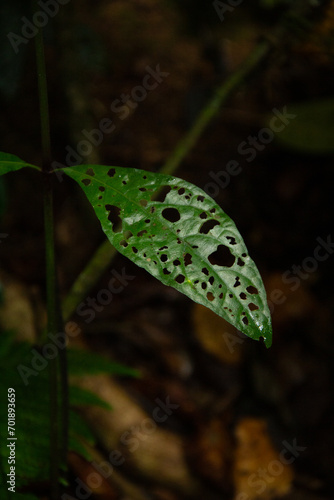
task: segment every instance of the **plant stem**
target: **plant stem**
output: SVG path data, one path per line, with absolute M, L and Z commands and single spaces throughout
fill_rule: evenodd
M 50 129 L 49 112 L 48 101 L 47 84 L 45 62 L 44 46 L 43 37 L 43 33 L 40 28 L 35 38 L 35 47 L 37 68 L 38 84 L 39 98 L 40 114 L 41 128 L 42 150 L 43 159 L 42 160 L 42 168 L 44 172 L 48 172 L 51 165 L 51 150 Z M 33 12 L 37 12 L 38 4 L 36 0 L 33 0 Z
M 270 49 L 270 45 L 268 41 L 261 41 L 255 48 L 246 61 L 243 62 L 240 68 L 229 77 L 215 92 L 212 98 L 201 112 L 193 125 L 189 131 L 176 147 L 172 154 L 162 168 L 161 173 L 172 175 L 178 168 L 182 161 L 194 146 L 201 135 L 212 120 L 218 113 L 224 103 L 232 92 L 240 85 L 245 82 L 246 77 L 263 61 L 268 54 Z
M 47 303 L 47 333 L 55 334 L 57 332 L 56 303 L 56 276 L 54 256 L 53 212 L 53 198 L 51 184 L 51 179 L 49 174 L 44 174 L 44 215 L 45 235 L 46 257 L 46 281 Z M 59 406 L 58 395 L 59 391 L 58 384 L 58 362 L 57 357 L 49 360 L 49 377 L 50 399 L 50 472 L 51 494 L 52 500 L 59 498 L 59 468 L 60 464 L 59 449 Z
M 62 303 L 62 313 L 65 321 L 67 321 L 73 313 L 78 305 L 86 296 L 90 290 L 102 276 L 107 267 L 109 266 L 111 261 L 117 254 L 117 250 L 110 244 L 109 240 L 106 239 L 98 248 L 84 269 L 79 275 L 73 285 L 69 293 Z
M 41 127 L 43 184 L 46 269 L 47 322 L 47 328 L 41 344 L 46 344 L 50 333 L 54 335 L 62 329 L 62 322 L 57 291 L 57 280 L 55 260 L 53 203 L 52 175 L 50 175 L 51 167 L 51 144 L 47 84 L 44 50 L 43 33 L 40 29 L 35 38 L 35 45 L 38 83 L 40 114 Z M 48 360 L 49 374 L 50 402 L 50 494 L 51 500 L 58 500 L 60 492 L 59 485 L 59 479 L 60 467 L 65 463 L 67 452 L 68 414 L 68 390 L 66 353 L 65 349 L 59 349 L 59 356 Z M 38 6 L 37 0 L 32 0 L 33 13 L 37 12 Z M 61 407 L 59 403 L 59 391 L 61 395 Z

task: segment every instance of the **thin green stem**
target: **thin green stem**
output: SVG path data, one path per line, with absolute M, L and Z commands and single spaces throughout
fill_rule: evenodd
M 44 172 L 49 171 L 51 163 L 51 150 L 50 129 L 49 112 L 48 99 L 47 84 L 44 49 L 43 34 L 42 30 L 39 30 L 35 38 L 35 46 L 37 69 L 38 83 L 40 114 L 41 128 L 42 150 L 43 157 L 42 162 L 42 167 Z M 38 8 L 38 4 L 36 0 L 33 0 L 33 12 L 36 12 Z
M 90 290 L 102 276 L 105 270 L 110 264 L 111 260 L 116 256 L 117 250 L 110 244 L 109 240 L 106 239 L 99 247 L 94 254 L 84 269 L 79 275 L 72 287 L 69 293 L 62 303 L 62 313 L 65 321 L 67 321 L 73 313 L 78 305 L 87 295 Z
M 250 74 L 268 54 L 270 49 L 270 45 L 268 41 L 263 41 L 258 44 L 250 55 L 247 60 L 243 62 L 239 70 L 235 72 L 217 89 L 212 98 L 201 112 L 193 125 L 189 131 L 176 147 L 172 154 L 162 168 L 161 173 L 172 175 L 178 168 L 182 161 L 194 146 L 200 136 L 220 110 L 222 106 L 233 91 L 240 85 L 245 82 L 245 80 Z
M 44 174 L 44 216 L 45 234 L 46 256 L 46 281 L 47 303 L 47 333 L 55 334 L 57 330 L 56 303 L 56 277 L 54 247 L 53 218 L 53 198 L 51 184 L 51 176 L 48 174 Z M 56 356 L 55 358 L 49 360 L 49 377 L 50 399 L 50 472 L 51 494 L 52 500 L 59 498 L 59 468 L 60 464 L 59 449 L 59 420 L 58 415 L 59 409 L 58 394 L 59 390 L 58 385 L 58 360 Z
M 52 178 L 50 174 L 52 162 L 47 83 L 44 50 L 43 33 L 40 29 L 35 38 L 35 45 L 40 113 L 42 150 L 43 191 L 44 195 L 44 217 L 46 265 L 47 324 L 47 328 L 44 336 L 41 340 L 43 345 L 48 342 L 48 334 L 55 334 L 62 330 L 62 322 L 59 304 L 55 258 L 54 231 Z M 60 492 L 60 468 L 66 464 L 68 433 L 68 388 L 66 354 L 65 348 L 59 350 L 59 356 L 49 360 L 50 420 L 50 496 L 52 500 L 58 500 Z M 33 14 L 38 10 L 38 0 L 32 0 Z

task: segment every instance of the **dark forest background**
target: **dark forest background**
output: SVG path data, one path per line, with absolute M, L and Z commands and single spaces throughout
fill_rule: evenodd
M 78 311 L 71 316 L 83 332 L 73 343 L 141 371 L 141 378 L 87 376 L 81 383 L 111 403 L 113 410 L 87 408 L 84 414 L 96 434 L 95 462 L 109 461 L 112 450 L 119 450 L 126 459 L 100 487 L 92 490 L 91 498 L 171 500 L 185 498 L 252 500 L 260 499 L 329 500 L 333 495 L 334 428 L 333 369 L 333 274 L 334 32 L 334 2 L 299 2 L 259 0 L 236 2 L 145 0 L 108 1 L 70 0 L 45 27 L 46 49 L 53 153 L 55 161 L 66 165 L 68 151 L 76 151 L 80 142 L 105 119 L 111 120 L 116 128 L 81 158 L 84 163 L 114 165 L 159 171 L 219 87 L 245 62 L 261 39 L 273 40 L 272 53 L 234 90 L 174 174 L 207 190 L 237 225 L 263 277 L 271 306 L 274 332 L 272 349 L 238 335 L 227 323 L 175 291 L 164 286 L 121 256 L 116 256 L 88 295 L 93 298 L 108 284 L 111 270 L 124 268 L 134 279 L 88 323 Z M 42 209 L 39 180 L 35 174 L 24 170 L 21 175 L 10 174 L 1 179 L 0 274 L 3 285 L 2 328 L 15 330 L 18 338 L 33 341 L 43 314 L 45 276 Z M 0 149 L 37 165 L 41 160 L 38 102 L 33 39 L 19 43 L 16 54 L 7 33 L 21 33 L 23 16 L 31 17 L 25 1 L 1 3 L 0 96 Z M 67 178 L 56 186 L 56 240 L 61 297 L 65 298 L 77 277 L 105 237 L 85 198 Z M 169 74 L 134 107 L 122 108 L 120 101 L 144 81 L 148 66 Z M 93 466 L 74 452 L 69 457 L 74 496 L 76 477 L 85 482 Z M 176 405 L 165 421 L 151 423 L 158 400 Z M 283 130 L 270 134 L 270 122 L 287 112 Z M 238 175 L 225 176 L 230 161 L 239 162 Z M 34 484 L 30 491 L 44 499 L 42 486 Z M 284 37 L 276 36 L 278 25 L 287 25 Z M 287 21 L 283 16 L 293 6 Z

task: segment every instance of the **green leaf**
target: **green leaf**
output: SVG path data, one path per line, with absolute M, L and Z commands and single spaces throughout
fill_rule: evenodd
M 270 313 L 267 305 L 265 289 L 256 266 L 248 254 L 245 244 L 234 223 L 206 193 L 194 185 L 175 177 L 128 168 L 88 165 L 84 167 L 65 168 L 64 172 L 73 179 L 82 187 L 93 207 L 101 223 L 103 230 L 116 249 L 165 284 L 174 287 L 195 301 L 208 307 L 251 338 L 258 340 L 262 337 L 267 347 L 271 345 L 272 331 Z M 164 195 L 163 201 L 156 201 L 157 194 L 162 188 Z
M 334 98 L 296 104 L 289 106 L 289 113 L 295 114 L 296 116 L 287 127 L 277 134 L 277 138 L 284 146 L 303 153 L 322 154 L 334 154 L 334 143 L 333 139 L 334 133 Z
M 80 349 L 68 349 L 67 354 L 69 374 L 74 375 L 92 375 L 106 373 L 113 375 L 132 376 L 137 376 L 139 375 L 138 371 L 121 364 L 112 361 L 98 354 Z
M 12 172 L 20 169 L 26 167 L 30 167 L 35 169 L 40 170 L 39 167 L 36 166 L 25 162 L 16 156 L 11 154 L 0 152 L 0 175 L 3 175 L 9 172 Z
M 111 409 L 111 406 L 106 401 L 102 399 L 94 393 L 90 391 L 77 386 L 73 385 L 69 387 L 70 402 L 72 407 L 85 406 L 98 406 L 105 409 Z

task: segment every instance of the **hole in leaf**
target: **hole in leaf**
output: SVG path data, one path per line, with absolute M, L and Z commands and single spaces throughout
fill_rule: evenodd
M 90 185 L 91 183 L 91 179 L 83 179 L 81 182 L 86 186 Z
M 207 268 L 203 268 L 202 270 L 202 274 L 203 273 L 208 276 L 209 274 L 209 272 Z
M 236 243 L 236 242 L 235 238 L 231 236 L 227 236 L 226 239 L 230 241 L 228 242 L 232 245 L 235 245 Z
M 168 246 L 164 246 L 160 248 L 159 247 L 159 251 L 161 251 L 165 249 L 168 249 Z
M 139 202 L 139 203 L 142 207 L 146 207 L 148 203 L 148 201 L 144 199 L 141 199 Z
M 99 197 L 98 195 L 98 200 L 100 200 L 104 197 L 101 195 Z
M 179 219 L 180 221 L 180 214 L 178 210 L 174 208 L 167 208 L 162 211 L 162 216 L 168 221 L 173 223 L 178 221 Z
M 148 232 L 146 230 L 142 230 L 137 233 L 137 237 L 141 237 L 142 236 L 146 233 Z
M 206 219 L 207 217 L 207 216 L 206 212 L 202 212 L 200 215 L 201 220 L 202 219 Z
M 150 213 L 153 214 L 155 212 L 156 208 L 154 206 L 150 208 Z
M 144 192 L 147 190 L 145 187 L 141 187 L 140 189 L 139 187 L 139 191 Z
M 221 224 L 217 221 L 213 219 L 211 219 L 203 223 L 199 231 L 202 234 L 206 234 L 217 225 L 219 225 Z
M 184 257 L 184 261 L 185 265 L 186 266 L 190 265 L 192 262 L 192 258 L 191 254 L 187 253 L 186 253 Z
M 178 266 L 182 263 L 177 259 L 173 261 L 173 265 Z
M 124 247 L 125 249 L 128 245 L 128 242 L 127 244 L 126 240 L 122 240 L 120 243 L 120 245 Z
M 242 253 L 242 257 L 247 257 L 247 254 L 246 253 Z
M 99 186 L 98 190 L 99 188 L 99 191 L 104 192 L 105 191 L 105 187 L 103 186 Z
M 123 185 L 127 185 L 127 182 L 129 181 L 123 180 L 122 183 Z
M 200 248 L 196 245 L 193 245 L 192 247 L 193 249 L 197 249 Z
M 219 296 L 219 299 L 223 299 L 224 294 L 222 292 Z
M 200 195 L 197 196 L 197 201 L 204 202 L 204 198 L 205 200 L 204 196 Z
M 248 286 L 246 289 L 248 293 L 249 292 L 251 294 L 257 294 L 259 293 L 256 287 L 255 287 L 251 285 L 252 286 Z
M 209 282 L 212 286 L 214 282 L 214 278 L 212 275 L 209 279 Z
M 180 284 L 182 284 L 184 282 L 185 278 L 183 275 L 179 274 L 175 279 L 176 282 Z
M 159 192 L 159 200 L 160 202 L 164 202 L 165 201 L 166 197 L 171 190 L 171 187 L 169 186 L 163 186 Z
M 183 195 L 185 193 L 185 189 L 183 187 L 179 189 L 178 192 L 179 195 Z
M 108 213 L 108 219 L 112 224 L 112 230 L 115 232 L 120 232 L 122 229 L 122 220 L 119 216 L 120 212 L 120 208 L 116 206 L 108 204 L 105 207 Z
M 210 211 L 210 213 L 214 214 L 216 211 L 215 207 L 214 209 L 213 207 Z
M 241 285 L 240 278 L 238 276 L 235 278 L 235 282 L 233 286 L 236 287 L 240 286 Z
M 243 300 L 245 300 L 247 297 L 245 293 L 243 292 L 241 293 L 240 293 L 239 297 Z
M 229 296 L 232 300 L 233 297 L 233 294 L 230 293 Z
M 167 275 L 171 274 L 170 270 L 169 272 L 165 267 L 163 270 L 163 274 Z
M 235 258 L 235 257 L 231 252 L 229 248 L 224 245 L 219 245 L 216 251 L 211 254 L 208 256 L 209 262 L 213 265 L 223 266 L 226 267 L 230 267 L 234 264 Z
M 163 262 L 165 262 L 169 259 L 168 258 L 167 254 L 163 254 L 160 256 L 160 260 Z
M 204 282 L 202 282 L 201 286 L 204 291 L 207 287 L 207 284 Z
M 144 222 L 148 224 L 149 222 L 150 224 L 150 219 L 146 219 Z
M 95 176 L 95 173 L 93 169 L 92 168 L 88 168 L 86 172 L 86 174 L 91 176 Z
M 242 267 L 243 266 L 245 265 L 244 261 L 239 257 L 237 261 L 237 264 Z
M 107 172 L 107 174 L 109 177 L 113 177 L 115 174 L 115 170 L 116 169 L 112 168 Z
M 253 303 L 249 303 L 251 304 L 248 304 L 248 308 L 252 311 L 258 310 L 259 308 L 258 306 Z
M 138 249 L 136 247 L 132 247 L 132 251 L 136 254 L 138 253 Z
M 242 322 L 246 325 L 248 325 L 249 321 L 248 323 L 248 319 L 245 315 L 242 319 Z
M 200 282 L 199 281 L 198 279 L 194 281 L 195 286 L 196 285 Z
M 215 298 L 213 294 L 211 293 L 213 292 L 208 292 L 206 296 L 209 301 L 213 301 Z

